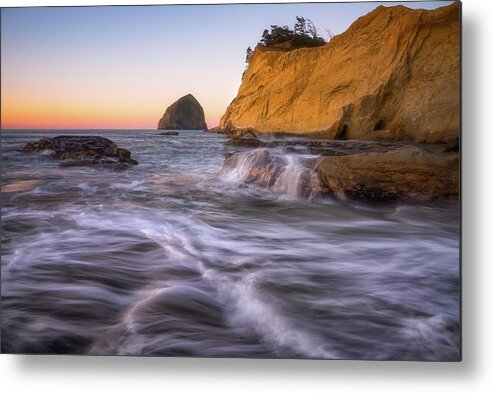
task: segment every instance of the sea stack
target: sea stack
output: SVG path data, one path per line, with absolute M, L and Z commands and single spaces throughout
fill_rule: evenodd
M 183 97 L 182 97 L 167 108 L 164 114 L 158 124 L 158 129 L 179 130 L 207 130 L 203 108 L 193 95 L 189 94 Z

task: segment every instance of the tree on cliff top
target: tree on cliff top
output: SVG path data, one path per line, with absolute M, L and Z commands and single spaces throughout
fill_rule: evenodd
M 307 18 L 296 16 L 296 22 L 292 31 L 288 26 L 271 25 L 270 31 L 265 29 L 259 44 L 260 47 L 277 47 L 281 45 L 290 48 L 294 48 L 316 46 L 324 45 L 326 43 L 324 39 L 318 35 L 318 31 L 313 22 Z
M 246 51 L 246 58 L 245 62 L 248 64 L 253 53 L 253 51 L 250 46 L 249 46 Z

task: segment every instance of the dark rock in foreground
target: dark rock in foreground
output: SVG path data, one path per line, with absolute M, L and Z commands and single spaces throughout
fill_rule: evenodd
M 190 93 L 177 101 L 167 108 L 164 114 L 158 124 L 158 129 L 183 130 L 207 130 L 207 126 L 203 109 L 198 101 Z
M 118 148 L 116 144 L 110 140 L 106 138 L 98 136 L 66 136 L 62 135 L 51 138 L 42 138 L 37 142 L 26 144 L 21 151 L 25 153 L 31 153 L 35 152 L 42 153 L 61 161 L 59 167 L 82 166 L 87 166 L 104 167 L 117 170 L 125 169 L 132 165 L 138 165 L 137 161 L 132 159 L 130 150 Z
M 165 131 L 167 132 L 162 132 L 157 135 L 168 136 L 174 136 L 179 135 L 179 132 L 173 131 Z
M 324 191 L 342 199 L 346 198 L 360 200 L 383 201 L 402 199 L 406 200 L 427 201 L 441 199 L 457 199 L 459 195 L 459 154 L 436 154 L 422 148 L 407 145 L 383 153 L 379 152 L 363 153 L 343 156 L 323 157 L 316 162 L 314 168 L 318 175 Z

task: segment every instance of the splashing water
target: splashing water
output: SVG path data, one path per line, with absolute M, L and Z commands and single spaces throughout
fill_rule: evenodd
M 317 174 L 303 163 L 316 157 L 311 155 L 291 154 L 285 154 L 278 150 L 272 149 L 257 149 L 246 152 L 237 152 L 228 158 L 223 169 L 224 178 L 228 180 L 256 190 L 267 190 L 272 192 L 281 199 L 293 200 L 298 199 L 314 199 L 319 193 L 319 183 Z
M 236 150 L 222 144 L 224 136 L 192 131 L 170 138 L 155 135 L 155 131 L 90 132 L 106 136 L 130 151 L 140 165 L 125 172 L 82 168 L 59 169 L 56 162 L 42 155 L 22 155 L 17 148 L 52 132 L 2 132 L 2 351 L 17 353 L 55 353 L 310 358 L 455 360 L 459 358 L 459 210 L 457 205 L 395 205 L 373 206 L 315 198 L 318 183 L 308 163 L 312 156 L 283 153 L 275 149 L 258 149 L 231 154 Z

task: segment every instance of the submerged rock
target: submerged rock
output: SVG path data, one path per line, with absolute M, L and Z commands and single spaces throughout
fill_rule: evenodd
M 26 144 L 21 151 L 25 153 L 41 153 L 61 161 L 59 167 L 80 166 L 97 166 L 106 167 L 119 170 L 127 168 L 132 165 L 138 165 L 137 161 L 132 159 L 130 150 L 118 148 L 116 144 L 110 140 L 106 138 L 98 136 L 68 136 L 62 135 L 51 138 L 42 138 L 37 142 Z
M 162 132 L 157 135 L 168 136 L 174 136 L 179 135 L 179 132 L 173 131 L 165 131 L 167 132 Z
M 203 109 L 199 102 L 190 93 L 177 101 L 167 108 L 164 114 L 158 124 L 158 129 L 185 130 L 207 130 L 207 126 Z

